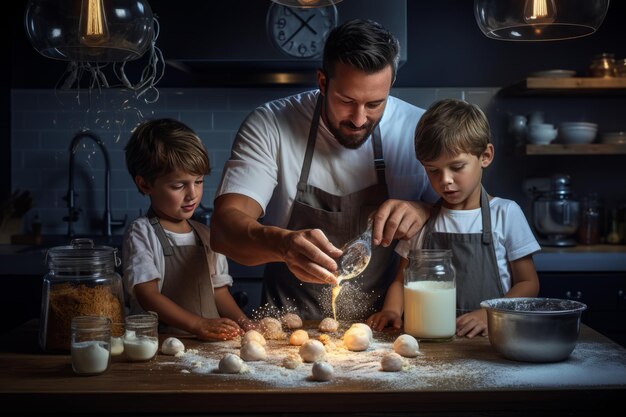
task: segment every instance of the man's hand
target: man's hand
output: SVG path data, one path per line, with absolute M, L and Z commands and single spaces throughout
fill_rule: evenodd
M 283 239 L 281 251 L 283 255 L 283 259 L 290 271 L 299 279 L 304 282 L 335 285 L 337 283 L 336 278 L 333 273 L 338 268 L 335 259 L 341 255 L 342 251 L 334 246 L 328 239 L 322 231 L 318 229 L 306 229 L 302 230 L 289 232 Z
M 383 203 L 373 215 L 374 222 L 372 238 L 373 246 L 381 245 L 385 247 L 389 246 L 394 239 L 409 239 L 415 235 L 424 225 L 430 214 L 430 205 L 422 202 L 389 199 Z

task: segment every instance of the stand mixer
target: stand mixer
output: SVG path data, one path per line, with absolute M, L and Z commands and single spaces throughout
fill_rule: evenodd
M 576 245 L 575 235 L 579 226 L 580 216 L 580 202 L 574 199 L 570 189 L 570 179 L 569 175 L 558 174 L 551 177 L 551 189 L 547 192 L 539 193 L 533 204 L 533 218 L 534 226 L 539 235 L 539 244 L 547 246 L 556 246 L 560 247 Z

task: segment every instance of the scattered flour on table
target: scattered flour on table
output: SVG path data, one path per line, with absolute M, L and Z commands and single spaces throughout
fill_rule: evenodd
M 290 345 L 287 340 L 271 340 L 266 347 L 267 357 L 265 361 L 247 362 L 249 373 L 233 375 L 220 374 L 218 370 L 219 361 L 227 353 L 239 354 L 240 342 L 236 340 L 203 344 L 196 349 L 190 349 L 174 360 L 160 364 L 166 366 L 174 366 L 184 373 L 204 375 L 217 378 L 232 378 L 243 381 L 256 381 L 265 385 L 279 387 L 298 387 L 324 384 L 338 388 L 348 383 L 370 388 L 383 387 L 387 389 L 410 390 L 425 388 L 444 388 L 450 390 L 460 390 L 489 388 L 526 387 L 577 386 L 626 384 L 626 359 L 621 351 L 609 345 L 602 345 L 579 342 L 568 360 L 556 363 L 529 363 L 510 361 L 500 357 L 494 350 L 492 360 L 464 359 L 434 359 L 427 351 L 437 349 L 438 344 L 420 345 L 422 354 L 414 358 L 406 358 L 407 365 L 399 372 L 384 372 L 381 367 L 381 360 L 386 353 L 393 352 L 393 342 L 376 341 L 376 334 L 367 351 L 355 352 L 347 350 L 338 335 L 333 337 L 335 344 L 326 354 L 325 360 L 334 367 L 334 378 L 327 382 L 316 382 L 311 379 L 312 363 L 302 363 L 294 369 L 288 369 L 283 366 L 284 357 L 298 354 L 299 347 Z M 310 330 L 311 337 L 316 339 L 320 335 Z

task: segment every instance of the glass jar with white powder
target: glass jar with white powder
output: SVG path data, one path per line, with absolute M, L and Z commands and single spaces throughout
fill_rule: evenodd
M 452 340 L 456 330 L 456 287 L 455 272 L 452 262 L 452 250 L 420 249 L 418 250 L 411 250 L 408 257 L 409 263 L 404 272 L 404 332 L 421 340 L 440 341 Z
M 108 317 L 96 316 L 77 316 L 72 319 L 71 324 L 71 358 L 72 368 L 75 373 L 81 375 L 97 375 L 105 372 L 109 367 L 111 351 L 111 321 Z
M 158 315 L 152 311 L 147 314 L 140 314 L 127 316 L 125 320 L 125 331 L 123 341 L 123 350 L 125 358 L 131 361 L 147 361 L 155 357 L 158 350 Z

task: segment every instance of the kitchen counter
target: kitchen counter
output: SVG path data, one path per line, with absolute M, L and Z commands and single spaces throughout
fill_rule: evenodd
M 567 361 L 549 364 L 524 363 L 505 360 L 493 350 L 487 338 L 459 338 L 447 343 L 420 343 L 421 356 L 407 360 L 409 366 L 401 372 L 392 373 L 380 371 L 379 358 L 391 348 L 391 343 L 399 333 L 395 331 L 374 334 L 375 343 L 366 352 L 347 352 L 337 344 L 338 354 L 331 354 L 327 359 L 335 368 L 335 378 L 329 382 L 312 382 L 309 377 L 311 364 L 302 364 L 295 370 L 280 369 L 281 357 L 272 353 L 274 348 L 297 352 L 298 348 L 287 346 L 285 341 L 269 341 L 267 362 L 247 362 L 253 372 L 239 375 L 224 375 L 216 372 L 218 357 L 228 350 L 238 354 L 238 342 L 201 343 L 193 339 L 183 339 L 188 352 L 181 358 L 160 355 L 146 363 L 114 361 L 106 373 L 98 376 L 82 377 L 72 374 L 69 355 L 40 353 L 36 341 L 36 324 L 30 323 L 0 338 L 0 401 L 3 411 L 42 414 L 63 412 L 116 414 L 131 413 L 187 415 L 195 413 L 208 414 L 236 413 L 250 415 L 303 412 L 309 415 L 313 413 L 375 415 L 451 415 L 456 414 L 507 415 L 622 415 L 614 408 L 621 405 L 626 394 L 626 350 L 583 324 L 577 347 Z M 346 371 L 342 360 L 371 357 Z M 317 330 L 308 330 L 312 337 Z
M 543 247 L 541 251 L 533 256 L 537 272 L 557 271 L 562 272 L 582 272 L 586 271 L 599 272 L 605 272 L 626 271 L 626 245 L 608 245 L 604 244 L 590 246 L 580 245 L 572 247 L 559 248 L 555 247 Z M 43 245 L 22 245 L 8 244 L 0 245 L 0 275 L 31 275 L 42 276 L 48 272 L 44 260 L 47 249 L 51 247 L 69 244 L 69 239 L 64 236 L 54 236 L 46 238 Z M 246 267 L 230 261 L 231 273 L 234 277 L 261 278 L 264 266 Z M 97 244 L 117 247 L 121 253 L 122 236 L 114 236 L 110 238 L 100 237 L 108 240 L 96 240 Z

